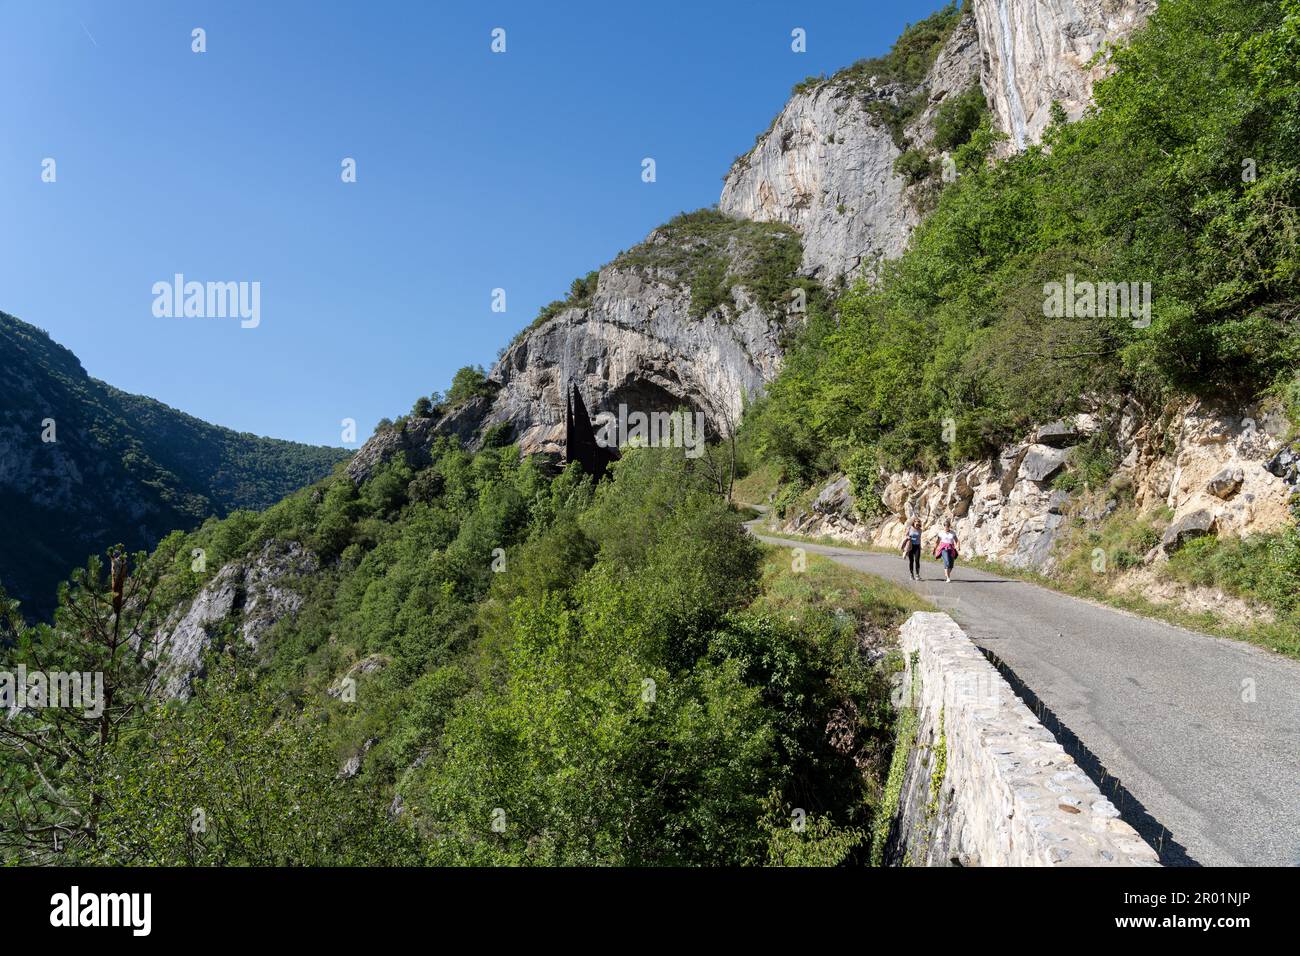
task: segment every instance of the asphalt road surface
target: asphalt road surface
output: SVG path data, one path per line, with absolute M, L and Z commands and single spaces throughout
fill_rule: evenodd
M 825 555 L 845 566 L 882 577 L 919 593 L 952 616 L 980 648 L 990 654 L 1019 694 L 1168 865 L 1300 865 L 1300 663 L 1240 642 L 1206 635 L 1074 598 L 1034 585 L 957 565 L 952 584 L 944 584 L 940 563 L 926 559 L 921 583 L 910 582 L 903 557 L 768 537 L 751 528 L 763 541 Z

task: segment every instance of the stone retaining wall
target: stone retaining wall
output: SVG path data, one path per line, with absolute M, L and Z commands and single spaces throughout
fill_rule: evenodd
M 1117 811 L 952 619 L 941 613 L 915 613 L 902 627 L 900 639 L 907 666 L 897 702 L 915 728 L 886 861 L 896 865 L 977 866 L 1014 865 L 1157 866 L 1159 857 Z

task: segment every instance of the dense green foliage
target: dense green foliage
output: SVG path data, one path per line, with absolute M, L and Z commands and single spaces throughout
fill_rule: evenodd
M 980 84 L 976 83 L 966 90 L 944 101 L 935 114 L 934 123 L 935 130 L 931 145 L 940 152 L 953 150 L 967 143 L 978 127 L 988 106 Z
M 133 548 L 152 546 L 171 529 L 193 527 L 210 514 L 223 515 L 236 508 L 265 508 L 290 492 L 327 474 L 348 452 L 238 433 L 203 422 L 148 398 L 127 394 L 88 376 L 75 356 L 38 329 L 0 312 L 0 427 L 13 467 L 0 486 L 0 580 L 11 595 L 23 601 L 25 613 L 48 616 L 55 588 L 88 554 L 120 541 Z M 55 422 L 54 444 L 41 441 L 47 418 Z
M 598 490 L 575 466 L 557 475 L 508 446 L 470 454 L 443 440 L 422 470 L 396 458 L 358 489 L 344 475 L 325 480 L 258 514 L 244 512 L 168 538 L 152 557 L 135 559 L 129 583 L 141 596 L 115 615 L 112 585 L 96 564 L 68 590 L 54 626 L 19 630 L 0 667 L 58 649 L 65 667 L 102 666 L 105 653 L 121 662 L 106 738 L 84 759 L 47 761 L 19 745 L 0 750 L 0 776 L 19 805 L 0 812 L 0 852 L 13 859 L 114 863 L 760 864 L 864 861 L 876 792 L 870 771 L 887 763 L 891 720 L 886 679 L 859 651 L 860 635 L 890 629 L 913 603 L 898 593 L 792 573 L 785 555 L 767 562 L 701 464 L 672 449 L 628 453 Z M 150 704 L 154 660 L 123 652 L 113 633 L 154 634 L 162 615 L 191 596 L 229 560 L 256 552 L 270 538 L 300 542 L 322 557 L 321 571 L 287 583 L 305 597 L 298 615 L 280 621 L 253 652 L 239 640 L 217 637 L 207 679 L 188 703 Z M 8 729 L 39 739 L 58 730 L 95 738 L 100 726 L 63 712 L 26 714 Z M 355 778 L 340 779 L 337 767 L 351 756 L 365 757 Z M 208 555 L 205 569 L 193 569 L 196 548 Z M 396 793 L 403 811 L 395 820 L 387 811 Z M 355 697 L 337 691 L 354 674 Z M 50 826 L 64 836 L 54 850 Z
M 1072 410 L 1081 395 L 1130 393 L 1149 403 L 1185 392 L 1242 397 L 1288 386 L 1300 359 L 1295 300 L 1300 271 L 1299 85 L 1294 62 L 1295 0 L 1169 0 L 1115 60 L 1119 72 L 1096 87 L 1097 108 L 1081 122 L 1053 126 L 1042 144 L 993 167 L 981 161 L 991 142 L 986 121 L 957 153 L 960 178 L 944 190 L 936 210 L 875 288 L 861 284 L 841 299 L 837 314 L 812 320 L 767 398 L 749 423 L 759 452 L 783 461 L 788 476 L 810 477 L 838 466 L 855 448 L 876 447 L 884 465 L 932 467 L 982 455 L 1029 425 Z M 1045 314 L 1045 284 L 1079 280 L 1152 283 L 1150 327 L 1138 327 L 1125 315 L 1052 319 Z M 955 441 L 943 440 L 946 419 L 954 423 Z

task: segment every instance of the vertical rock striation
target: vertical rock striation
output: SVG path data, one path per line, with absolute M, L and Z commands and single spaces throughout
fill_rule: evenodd
M 1037 142 L 1049 123 L 1052 103 L 1059 102 L 1070 120 L 1080 118 L 1091 100 L 1093 84 L 1106 73 L 1105 62 L 1093 62 L 1094 57 L 1109 44 L 1122 42 L 1143 23 L 1155 6 L 1154 0 L 975 0 L 973 6 L 982 60 L 981 80 L 998 128 L 1009 138 L 1000 148 L 1004 156 Z

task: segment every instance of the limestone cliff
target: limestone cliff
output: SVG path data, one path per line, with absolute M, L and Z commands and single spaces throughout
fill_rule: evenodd
M 581 293 L 560 304 L 514 340 L 487 376 L 493 397 L 478 399 L 439 420 L 413 420 L 379 433 L 358 452 L 348 471 L 357 482 L 366 479 L 376 464 L 400 450 L 419 455 L 438 434 L 479 435 L 505 424 L 525 453 L 562 451 L 568 384 L 576 384 L 593 415 L 618 415 L 621 404 L 630 412 L 689 410 L 703 412 L 709 433 L 728 435 L 740 417 L 744 401 L 754 395 L 779 372 L 783 332 L 801 319 L 799 298 L 790 295 L 799 261 L 799 235 L 787 226 L 746 222 L 707 210 L 678 217 L 603 268 Z
M 1070 120 L 1079 118 L 1090 103 L 1094 83 L 1107 72 L 1105 58 L 1093 59 L 1109 45 L 1121 43 L 1147 19 L 1155 0 L 974 0 L 970 13 L 957 20 L 923 79 L 893 82 L 858 64 L 824 81 L 802 84 L 751 152 L 737 160 L 727 175 L 719 206 L 724 212 L 756 220 L 788 223 L 801 231 L 805 243 L 804 270 L 824 281 L 869 274 L 879 261 L 900 255 L 919 220 L 917 188 L 894 166 L 904 150 L 921 150 L 936 159 L 934 119 L 943 102 L 978 82 L 992 111 L 995 127 L 1008 138 L 997 147 L 1003 157 L 1038 141 L 1049 122 L 1053 102 L 1060 102 Z
M 1144 22 L 1155 6 L 1154 0 L 973 0 L 982 63 L 981 80 L 987 98 L 992 107 L 997 128 L 1009 137 L 1001 148 L 1003 156 L 1038 141 L 1049 122 L 1052 103 L 1059 101 L 1069 119 L 1078 119 L 1090 103 L 1094 83 L 1106 73 L 1105 57 L 1095 63 L 1093 58 L 1109 44 L 1121 43 Z
M 736 161 L 726 178 L 718 207 L 726 213 L 759 221 L 788 223 L 801 231 L 804 241 L 804 271 L 825 281 L 868 271 L 881 260 L 899 256 L 920 216 L 908 192 L 907 180 L 893 168 L 905 146 L 924 143 L 933 135 L 934 112 L 945 98 L 972 85 L 979 77 L 979 49 L 972 17 L 961 17 L 921 82 L 889 82 L 860 65 L 798 89 L 754 148 Z M 903 129 L 891 131 L 890 116 L 899 117 Z
M 617 257 L 565 303 L 557 303 L 510 345 L 488 376 L 495 395 L 454 411 L 440 421 L 409 421 L 372 439 L 348 469 L 358 482 L 399 449 L 418 455 L 440 433 L 478 442 L 493 425 L 507 425 L 526 452 L 561 450 L 566 390 L 574 382 L 594 412 L 665 411 L 681 406 L 704 412 L 713 434 L 729 432 L 745 403 L 778 373 L 782 356 L 782 328 L 791 304 L 771 294 L 790 292 L 796 270 L 828 286 L 840 279 L 871 275 L 881 261 L 900 255 L 934 194 L 939 158 L 936 131 L 944 106 L 963 94 L 983 88 L 998 124 L 1018 148 L 1040 136 L 1055 99 L 1073 116 L 1079 116 L 1103 67 L 1089 65 L 1094 52 L 1132 32 L 1153 5 L 1147 0 L 975 0 L 969 13 L 948 8 L 909 29 L 891 54 L 801 83 L 769 128 L 728 171 L 713 224 L 675 222 L 653 232 L 641 246 Z M 772 246 L 803 243 L 794 263 L 770 262 Z M 785 232 L 755 233 L 760 224 Z

